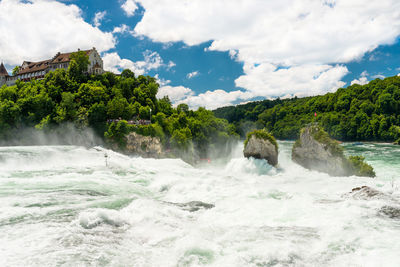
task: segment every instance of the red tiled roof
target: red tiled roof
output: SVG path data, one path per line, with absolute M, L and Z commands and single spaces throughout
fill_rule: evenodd
M 31 73 L 33 72 L 42 71 L 48 68 L 51 61 L 52 60 L 46 60 L 38 62 L 33 62 L 29 63 L 27 67 L 23 68 L 20 69 L 18 74 L 20 75 L 21 74 Z
M 51 63 L 60 63 L 69 62 L 70 60 L 70 55 L 73 53 L 71 52 L 69 53 L 60 53 L 56 55 L 53 59 Z M 86 53 L 87 56 L 92 51 L 92 49 L 90 50 L 80 50 Z
M 0 76 L 7 76 L 5 77 L 9 76 L 9 75 L 3 63 L 1 63 L 0 66 Z
M 51 59 L 46 60 L 38 62 L 23 62 L 27 64 L 27 66 L 25 67 L 20 69 L 18 74 L 25 74 L 40 71 L 42 71 L 46 69 L 52 64 L 65 63 L 70 61 L 70 55 L 74 52 L 70 52 L 68 53 L 59 53 Z M 92 49 L 88 50 L 79 50 L 77 51 L 82 51 L 86 53 L 86 55 L 88 55 L 95 49 Z M 2 71 L 1 66 L 0 68 L 0 76 Z M 4 69 L 8 76 L 7 72 L 4 67 Z

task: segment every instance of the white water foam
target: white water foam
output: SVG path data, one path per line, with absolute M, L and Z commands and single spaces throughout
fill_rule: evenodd
M 376 169 L 378 175 L 376 179 L 357 177 L 330 177 L 325 174 L 306 170 L 290 161 L 291 142 L 280 142 L 279 166 L 275 169 L 261 160 L 243 158 L 240 153 L 242 147 L 238 147 L 226 164 L 214 163 L 193 167 L 177 159 L 146 159 L 126 156 L 98 147 L 89 150 L 81 147 L 17 147 L 1 148 L 0 175 L 0 266 L 7 266 L 252 266 L 400 266 L 400 244 L 396 238 L 400 232 L 400 221 L 378 213 L 381 206 L 393 204 L 387 199 L 356 199 L 346 194 L 353 188 L 365 185 L 380 190 L 398 202 L 399 196 L 396 186 L 400 181 L 397 176 L 392 178 L 398 167 L 400 151 L 390 146 L 383 150 L 381 145 L 368 144 L 360 148 L 349 148 L 349 154 L 364 148 L 367 152 L 367 159 Z M 201 201 L 215 206 L 191 212 L 181 206 L 190 201 Z M 392 149 L 392 155 L 381 156 L 387 149 Z

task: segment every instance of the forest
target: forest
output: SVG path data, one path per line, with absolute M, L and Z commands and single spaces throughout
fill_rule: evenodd
M 60 69 L 47 73 L 44 79 L 27 82 L 17 81 L 16 85 L 10 86 L 3 85 L 0 89 L 0 140 L 13 140 L 19 131 L 28 128 L 47 133 L 54 131 L 64 124 L 73 124 L 76 129 L 82 129 L 91 128 L 107 142 L 119 144 L 122 151 L 126 134 L 133 130 L 143 135 L 158 136 L 165 147 L 185 151 L 191 146 L 202 155 L 207 154 L 209 149 L 218 144 L 224 144 L 238 138 L 233 125 L 228 123 L 225 119 L 216 118 L 212 112 L 203 108 L 193 111 L 185 103 L 174 108 L 167 96 L 161 99 L 156 98 L 159 87 L 154 77 L 139 75 L 137 78 L 131 70 L 125 70 L 119 75 L 108 72 L 100 75 L 90 75 L 84 74 L 88 64 L 88 58 L 82 51 L 71 54 L 71 62 L 67 70 Z M 128 125 L 127 120 L 151 120 L 151 125 Z
M 219 108 L 213 112 L 217 117 L 226 119 L 235 125 L 238 133 L 242 136 L 250 130 L 264 128 L 271 132 L 276 138 L 289 140 L 296 139 L 301 128 L 308 123 L 317 121 L 333 138 L 344 141 L 395 141 L 399 142 L 400 136 L 400 76 L 395 76 L 382 79 L 375 79 L 364 85 L 354 84 L 346 88 L 340 88 L 335 92 L 313 97 L 267 100 L 253 102 L 242 105 Z

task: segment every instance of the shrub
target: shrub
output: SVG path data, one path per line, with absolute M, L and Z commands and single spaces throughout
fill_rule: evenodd
M 351 171 L 355 174 L 354 175 L 358 176 L 375 177 L 376 175 L 374 171 L 372 166 L 371 166 L 365 162 L 364 163 L 365 157 L 361 156 L 351 156 L 348 158 L 348 162 L 350 170 Z

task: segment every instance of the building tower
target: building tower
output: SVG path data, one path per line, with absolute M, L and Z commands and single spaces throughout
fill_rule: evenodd
M 1 63 L 0 66 L 0 87 L 4 85 L 5 83 L 6 85 L 6 81 L 9 76 L 9 75 L 3 63 Z

